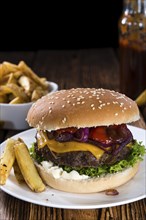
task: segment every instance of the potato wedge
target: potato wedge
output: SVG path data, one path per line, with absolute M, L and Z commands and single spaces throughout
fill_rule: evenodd
M 138 106 L 141 106 L 146 104 L 146 88 L 137 98 L 136 100 L 135 100 Z
M 23 183 L 24 182 L 25 182 L 24 178 L 22 174 L 18 164 L 17 161 L 18 160 L 15 160 L 13 166 L 15 176 L 19 184 Z
M 41 179 L 33 162 L 30 156 L 27 146 L 22 142 L 18 141 L 16 145 L 15 143 L 14 150 L 15 154 L 19 167 L 24 178 L 26 182 L 31 189 L 33 191 L 37 192 L 41 192 L 45 190 L 45 186 Z
M 13 145 L 14 147 L 15 140 L 11 139 L 8 139 L 6 145 L 5 150 L 4 148 L 4 152 L 0 160 L 0 185 L 4 185 L 5 184 L 10 172 L 12 167 L 15 160 L 15 155 Z

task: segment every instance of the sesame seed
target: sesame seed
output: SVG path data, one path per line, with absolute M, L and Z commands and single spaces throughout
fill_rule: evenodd
M 123 97 L 123 95 L 116 97 L 116 99 L 122 99 Z
M 65 123 L 67 119 L 66 118 L 65 116 L 62 120 L 62 123 Z
M 62 105 L 62 108 L 66 107 L 64 106 L 66 105 Z
M 85 97 L 81 95 L 79 97 L 80 99 L 84 99 Z
M 118 113 L 115 113 L 115 116 L 118 116 Z
M 40 119 L 43 120 L 44 120 L 45 116 L 44 116 Z
M 117 94 L 111 93 L 112 96 L 117 97 Z
M 91 104 L 91 107 L 94 107 L 94 104 Z

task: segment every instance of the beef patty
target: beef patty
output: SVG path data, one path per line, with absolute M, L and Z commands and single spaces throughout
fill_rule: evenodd
M 124 159 L 130 154 L 131 150 L 131 148 L 126 146 L 116 155 L 114 156 L 105 152 L 98 160 L 91 152 L 87 151 L 78 151 L 62 153 L 56 153 L 49 150 L 48 146 L 44 146 L 44 147 L 39 149 L 36 142 L 35 147 L 35 151 L 37 155 L 43 158 L 43 160 L 50 161 L 59 166 L 61 165 L 64 166 L 70 166 L 74 168 L 79 167 L 77 168 L 88 167 L 97 167 L 106 164 L 106 165 L 110 165 L 114 164 L 119 161 Z

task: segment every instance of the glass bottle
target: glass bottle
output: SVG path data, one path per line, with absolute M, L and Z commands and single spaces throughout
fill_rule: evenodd
M 146 0 L 125 0 L 124 3 L 124 10 L 119 22 L 119 38 L 120 60 L 120 92 L 124 93 L 128 96 L 134 99 L 145 89 L 146 89 Z

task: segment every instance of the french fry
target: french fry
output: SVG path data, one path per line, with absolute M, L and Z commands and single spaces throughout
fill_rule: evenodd
M 32 92 L 31 101 L 35 102 L 33 101 L 35 101 L 44 95 L 48 93 L 48 91 L 46 90 L 42 90 L 41 87 L 38 87 Z
M 6 95 L 7 94 L 12 93 L 12 91 L 8 86 L 4 85 L 3 85 L 1 86 L 0 87 L 0 96 Z
M 3 64 L 9 73 L 10 72 L 16 72 L 18 70 L 18 66 L 12 63 L 5 61 L 4 60 Z
M 22 174 L 18 164 L 17 161 L 18 160 L 15 160 L 13 166 L 15 176 L 18 182 L 18 183 L 22 184 L 21 183 L 25 182 L 24 178 Z
M 22 88 L 15 84 L 11 83 L 9 84 L 8 84 L 4 87 L 8 87 L 6 88 L 11 91 L 12 95 L 13 93 L 15 97 L 19 97 L 24 101 L 22 102 L 27 102 L 29 99 L 27 95 L 25 93 L 23 89 L 24 88 Z
M 11 98 L 12 99 L 15 97 L 19 97 L 21 101 L 21 104 L 23 101 L 23 103 L 28 101 L 29 99 L 29 98 L 24 91 L 23 88 L 20 87 L 15 84 L 11 83 L 9 84 L 0 86 L 0 97 L 4 96 L 6 97 L 5 95 L 9 94 L 10 95 L 12 94 L 14 96 L 10 96 Z
M 17 104 L 24 103 L 24 101 L 25 100 L 21 99 L 21 97 L 16 97 L 10 101 L 9 104 Z
M 10 172 L 13 165 L 15 159 L 15 155 L 13 145 L 14 147 L 15 140 L 11 139 L 8 139 L 7 143 L 6 144 L 6 148 L 5 146 L 4 152 L 0 160 L 0 185 L 4 185 L 5 184 Z
M 19 140 L 14 146 L 14 150 L 17 161 L 22 174 L 26 182 L 31 189 L 33 191 L 37 192 L 41 192 L 45 190 L 45 186 L 41 179 L 33 162 L 31 158 L 27 147 L 24 143 Z
M 25 103 L 33 101 L 35 101 L 41 97 L 49 92 L 49 84 L 46 79 L 42 77 L 38 77 L 32 70 L 24 61 L 20 61 L 18 65 L 8 62 L 4 61 L 1 65 L 0 63 L 0 103 L 5 103 L 16 104 Z
M 23 72 L 19 70 L 20 71 L 17 71 L 13 73 L 14 76 L 17 80 L 23 75 L 25 74 Z
M 10 73 L 9 76 L 7 83 L 10 84 L 12 83 L 17 84 L 17 82 L 16 78 L 15 78 L 13 73 Z
M 5 64 L 4 66 L 3 62 L 0 66 L 0 82 L 3 78 L 3 77 L 9 73 L 9 71 L 6 66 Z
M 1 78 L 0 76 L 0 85 L 5 85 L 8 81 L 10 77 L 10 74 L 8 74 L 4 76 Z
M 24 89 L 26 93 L 27 94 L 31 96 L 31 95 L 33 91 L 36 87 L 37 85 L 33 80 L 26 76 L 21 76 L 18 81 L 19 83 Z
M 16 72 L 18 69 L 17 65 L 16 67 L 12 66 L 14 65 L 6 62 L 3 62 L 0 67 L 0 82 L 2 78 L 6 76 L 4 75 L 6 75 L 12 72 Z
M 20 69 L 21 70 L 29 77 L 34 80 L 37 84 L 41 85 L 43 88 L 47 88 L 48 86 L 46 82 L 45 84 L 45 81 L 40 79 L 31 69 L 31 68 L 28 67 L 24 61 L 20 61 L 18 65 L 18 66 Z

